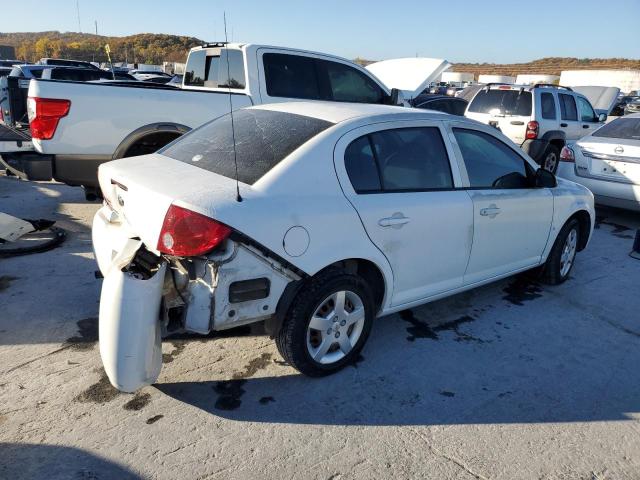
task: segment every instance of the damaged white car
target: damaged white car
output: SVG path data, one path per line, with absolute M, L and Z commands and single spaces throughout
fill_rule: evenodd
M 182 330 L 203 334 L 263 320 L 284 359 L 303 374 L 319 376 L 334 372 L 353 361 L 367 340 L 374 318 L 447 296 L 537 266 L 551 284 L 567 279 L 577 253 L 587 245 L 595 218 L 592 194 L 585 188 L 544 171 L 497 130 L 470 120 L 434 112 L 376 105 L 297 102 L 267 105 L 240 110 L 231 115 L 223 116 L 187 134 L 155 154 L 118 160 L 101 165 L 98 178 L 106 201 L 93 220 L 93 241 L 96 258 L 104 278 L 100 306 L 100 353 L 110 381 L 120 390 L 131 392 L 156 380 L 161 368 L 161 335 Z

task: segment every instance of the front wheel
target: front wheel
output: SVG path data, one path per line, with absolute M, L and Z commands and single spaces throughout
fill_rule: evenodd
M 302 373 L 313 377 L 324 376 L 335 372 L 356 360 L 368 337 L 374 318 L 374 303 L 371 290 L 363 279 L 355 275 L 338 272 L 327 272 L 311 279 L 296 297 L 276 337 L 277 348 L 284 359 L 292 366 Z
M 555 285 L 562 283 L 568 278 L 575 261 L 579 240 L 579 224 L 576 219 L 572 219 L 563 226 L 554 244 L 544 267 L 542 279 L 548 284 Z

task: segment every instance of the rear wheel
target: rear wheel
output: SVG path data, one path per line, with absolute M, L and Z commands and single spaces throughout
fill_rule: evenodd
M 546 149 L 542 156 L 540 163 L 543 168 L 548 171 L 555 174 L 557 170 L 559 161 L 560 153 L 559 149 L 555 146 L 550 144 Z
M 279 352 L 287 362 L 303 374 L 314 377 L 327 375 L 335 372 L 354 361 L 365 344 L 372 326 L 374 315 L 374 301 L 370 288 L 364 280 L 356 275 L 346 274 L 339 271 L 331 271 L 313 278 L 309 282 L 299 293 L 293 302 L 281 328 L 276 336 L 276 342 Z
M 542 279 L 548 284 L 555 285 L 562 283 L 567 279 L 575 262 L 575 258 L 579 241 L 580 230 L 578 220 L 572 219 L 564 225 L 559 234 L 544 266 Z

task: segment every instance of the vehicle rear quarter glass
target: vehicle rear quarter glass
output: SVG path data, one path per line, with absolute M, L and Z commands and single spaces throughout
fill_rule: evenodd
M 188 59 L 185 71 L 184 84 L 190 86 L 203 86 L 206 78 L 206 50 L 197 50 L 190 53 Z
M 244 57 L 243 52 L 239 50 L 220 49 L 219 55 L 209 55 L 206 59 L 206 70 L 207 72 L 204 86 L 215 88 L 234 88 L 241 89 L 245 88 Z
M 626 118 L 622 117 L 602 126 L 591 135 L 594 137 L 600 137 L 622 139 L 640 140 L 640 118 Z
M 554 98 L 552 93 L 544 92 L 540 95 L 541 103 L 541 117 L 544 119 L 556 119 L 556 108 Z
M 531 115 L 532 107 L 532 96 L 530 92 L 518 90 L 484 89 L 478 92 L 472 101 L 469 107 L 469 112 L 480 113 L 490 113 L 496 110 L 502 114 L 508 115 L 527 116 Z
M 246 109 L 233 112 L 235 136 L 235 148 L 237 159 L 238 181 L 248 184 L 253 184 L 292 152 L 318 134 L 333 125 L 333 123 L 318 119 L 290 113 L 256 109 Z M 234 146 L 231 115 L 227 114 L 212 121 L 196 129 L 159 151 L 163 155 L 230 178 L 236 178 L 234 155 Z
M 381 185 L 376 163 L 368 136 L 363 136 L 352 142 L 347 148 L 345 152 L 345 165 L 349 178 L 354 189 L 358 193 L 377 192 L 381 190 Z
M 576 104 L 573 96 L 569 94 L 565 94 L 559 93 L 558 96 L 560 105 L 561 115 L 562 120 L 577 121 L 578 118 Z
M 524 188 L 528 185 L 527 180 L 527 170 L 524 159 L 502 142 L 493 136 L 477 130 L 454 128 L 453 132 L 461 152 L 472 188 L 504 188 L 499 185 L 504 178 L 521 178 L 509 184 L 509 188 Z

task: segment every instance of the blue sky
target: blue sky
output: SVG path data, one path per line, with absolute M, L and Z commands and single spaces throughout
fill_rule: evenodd
M 445 58 L 453 62 L 523 62 L 547 56 L 640 58 L 640 0 L 572 1 L 531 0 L 526 2 L 496 0 L 441 2 L 413 0 L 378 1 L 346 0 L 207 1 L 203 0 L 79 0 L 82 32 L 94 32 L 94 20 L 98 21 L 99 34 L 119 36 L 145 32 L 178 34 L 194 36 L 207 40 L 223 40 L 222 12 L 227 11 L 229 34 L 237 41 L 296 47 L 327 52 L 350 58 L 359 57 L 379 59 L 416 55 Z M 45 30 L 78 31 L 76 0 L 6 0 L 0 19 L 0 32 Z

